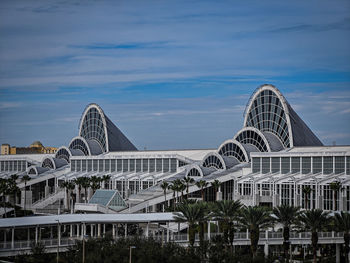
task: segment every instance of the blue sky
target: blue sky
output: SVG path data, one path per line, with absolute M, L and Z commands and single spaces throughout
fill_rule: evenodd
M 0 142 L 18 146 L 26 146 L 36 139 L 49 146 L 67 145 L 72 137 L 77 136 L 79 119 L 86 105 L 92 102 L 98 103 L 115 123 L 139 149 L 216 148 L 225 140 L 233 137 L 243 124 L 243 112 L 250 95 L 259 84 L 270 83 L 278 87 L 299 115 L 325 144 L 350 144 L 350 1 L 286 1 L 85 1 L 0 1 Z

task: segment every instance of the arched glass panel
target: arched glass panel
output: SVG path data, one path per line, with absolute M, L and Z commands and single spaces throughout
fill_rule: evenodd
M 189 176 L 200 177 L 201 175 L 199 171 L 195 168 L 193 168 L 188 172 L 187 176 Z
M 221 147 L 219 151 L 219 154 L 225 156 L 234 157 L 240 162 L 247 162 L 246 158 L 243 151 L 237 144 L 230 142 L 228 142 Z
M 55 156 L 56 158 L 61 159 L 65 159 L 69 164 L 70 160 L 70 155 L 68 151 L 64 148 L 62 148 L 58 150 Z
M 56 168 L 55 167 L 52 161 L 50 160 L 52 159 L 46 158 L 42 163 L 42 167 L 52 169 Z
M 251 130 L 244 130 L 235 138 L 236 140 L 243 144 L 250 144 L 255 146 L 262 152 L 267 152 L 268 150 L 267 146 L 265 142 L 261 136 L 255 131 Z
M 99 142 L 105 153 L 106 151 L 106 136 L 103 122 L 102 117 L 97 108 L 93 107 L 91 107 L 86 113 L 83 119 L 80 136 L 86 139 L 93 139 Z
M 216 169 L 224 169 L 224 167 L 221 161 L 218 157 L 214 155 L 211 155 L 209 156 L 204 160 L 203 165 L 205 167 L 212 167 Z
M 30 174 L 36 174 L 36 172 L 34 168 L 30 168 L 29 172 L 27 173 Z
M 285 147 L 290 147 L 289 133 L 288 128 L 286 115 L 283 108 L 282 103 L 278 97 L 273 91 L 269 90 L 262 90 L 257 96 L 252 103 L 249 112 L 248 111 L 246 126 L 254 127 L 261 131 L 268 131 L 273 133 L 277 135 L 280 139 Z
M 82 140 L 78 138 L 77 138 L 73 140 L 69 146 L 69 148 L 73 149 L 77 149 L 82 151 L 86 156 L 89 155 L 89 151 L 87 147 L 88 147 L 83 140 Z

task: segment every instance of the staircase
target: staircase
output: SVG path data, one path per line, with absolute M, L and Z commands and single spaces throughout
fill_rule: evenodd
M 62 191 L 59 191 L 50 195 L 49 196 L 34 203 L 33 203 L 31 208 L 34 210 L 46 208 L 48 206 L 52 205 L 59 200 L 64 198 L 65 194 L 64 190 L 60 190 Z

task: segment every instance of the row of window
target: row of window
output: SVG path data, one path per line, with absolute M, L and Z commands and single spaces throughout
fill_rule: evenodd
M 252 157 L 252 173 L 260 173 L 264 174 L 269 173 L 283 173 L 281 174 L 293 173 L 310 174 L 308 173 L 318 174 L 316 173 L 331 174 L 333 173 L 338 174 L 343 173 L 350 174 L 350 157 L 338 156 L 327 156 L 321 157 L 318 156 L 314 157 Z
M 151 159 L 107 159 L 73 160 L 71 162 L 71 171 L 84 171 L 91 172 L 89 171 L 104 172 L 172 172 L 172 173 L 177 171 L 177 159 L 173 158 L 155 158 Z
M 281 204 L 288 205 L 299 205 L 303 208 L 311 209 L 316 207 L 316 189 L 315 185 L 309 185 L 311 189 L 310 193 L 306 197 L 306 193 L 302 190 L 308 185 L 299 185 L 295 188 L 294 184 L 276 184 L 276 193 L 280 194 Z M 346 186 L 343 188 L 345 191 L 346 200 L 343 200 L 346 202 L 344 207 L 340 207 L 340 200 L 341 196 L 339 192 L 335 194 L 329 185 L 324 185 L 319 188 L 320 195 L 322 196 L 322 209 L 327 210 L 342 210 L 344 209 L 348 211 L 350 210 L 350 186 Z M 263 183 L 261 184 L 257 184 L 257 188 L 258 192 L 261 196 L 273 196 L 273 185 L 268 183 Z M 252 195 L 252 183 L 246 182 L 242 183 L 238 183 L 238 191 L 240 195 Z M 296 194 L 300 195 L 300 199 L 298 203 L 294 200 L 294 191 L 296 189 Z
M 26 171 L 27 165 L 27 161 L 24 161 L 16 160 L 14 161 L 0 161 L 0 171 Z

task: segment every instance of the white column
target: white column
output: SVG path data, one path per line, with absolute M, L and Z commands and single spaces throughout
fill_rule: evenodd
M 97 236 L 100 237 L 101 235 L 101 224 L 98 224 L 97 231 Z
M 105 237 L 106 229 L 105 225 L 106 226 L 107 225 L 103 224 L 103 237 Z
M 76 226 L 76 235 L 78 238 L 80 234 L 80 230 L 79 232 L 80 228 L 80 226 L 78 223 Z
M 211 223 L 212 222 L 208 221 L 208 230 L 207 228 L 208 236 L 208 241 L 210 241 L 211 237 Z
M 340 247 L 341 245 L 340 244 L 336 244 L 336 263 L 340 263 Z
M 125 223 L 125 239 L 127 236 L 127 223 Z
M 112 224 L 112 234 L 113 240 L 115 237 L 116 232 L 115 229 L 115 224 Z
M 11 247 L 13 250 L 14 246 L 14 240 L 15 232 L 15 228 L 12 228 L 12 229 L 11 233 L 12 231 L 11 239 Z
M 169 220 L 167 223 L 167 242 L 169 242 L 170 229 L 169 226 Z
M 62 244 L 61 243 L 61 224 L 58 223 L 58 245 Z
M 38 241 L 38 226 L 36 226 L 35 229 L 35 243 L 39 242 Z
M 90 234 L 92 238 L 94 234 L 94 230 L 93 232 L 94 228 L 94 225 L 92 224 L 90 224 Z
M 267 257 L 269 253 L 269 247 L 268 243 L 265 243 L 264 246 L 264 253 L 265 257 Z
M 70 237 L 73 237 L 73 226 L 71 223 L 70 228 Z
M 145 232 L 147 239 L 149 236 L 149 222 L 147 222 L 146 229 L 146 234 Z

